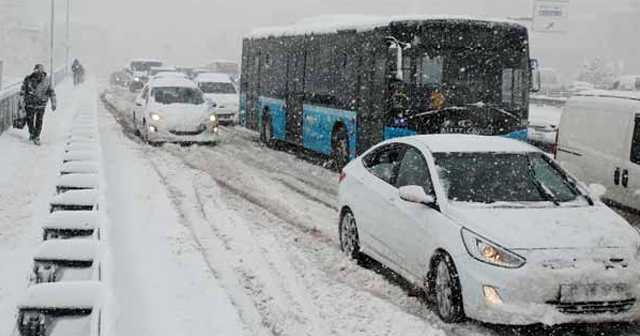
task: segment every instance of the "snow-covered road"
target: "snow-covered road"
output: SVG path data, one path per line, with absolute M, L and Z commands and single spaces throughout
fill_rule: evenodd
M 75 112 L 88 109 L 97 111 L 104 166 L 103 210 L 107 215 L 106 234 L 110 255 L 105 281 L 112 292 L 115 305 L 109 323 L 114 335 L 507 335 L 640 335 L 637 325 L 619 325 L 546 328 L 540 327 L 515 328 L 486 325 L 471 321 L 456 325 L 444 325 L 422 300 L 409 296 L 407 283 L 372 260 L 364 268 L 349 261 L 339 251 L 336 229 L 337 216 L 336 209 L 337 175 L 296 155 L 267 148 L 259 143 L 257 134 L 241 128 L 222 128 L 222 141 L 215 146 L 147 146 L 134 136 L 126 116 L 130 103 L 128 95 L 106 95 L 113 106 L 99 102 L 95 84 L 88 83 L 82 88 L 60 87 L 61 109 L 47 115 L 42 147 L 34 147 L 26 141 L 26 131 L 11 130 L 0 136 L 0 226 L 0 335 L 9 334 L 14 322 L 15 304 L 25 288 L 30 259 L 41 238 L 40 224 L 47 213 L 47 202 L 53 194 L 66 131 Z
M 126 113 L 130 107 L 128 100 L 117 94 L 106 94 L 110 109 L 121 125 L 103 123 L 103 140 L 109 135 L 113 140 L 113 157 L 105 159 L 112 167 L 106 170 L 122 170 L 110 180 L 111 188 L 120 179 L 139 180 L 122 183 L 123 193 L 139 195 L 122 201 L 124 213 L 139 212 L 132 217 L 140 219 L 152 215 L 162 228 L 132 228 L 120 236 L 127 235 L 131 245 L 143 238 L 155 242 L 151 249 L 161 247 L 162 242 L 157 236 L 167 235 L 167 221 L 173 223 L 170 229 L 174 251 L 187 251 L 195 258 L 199 255 L 212 284 L 222 286 L 223 293 L 234 308 L 245 334 L 260 335 L 547 335 L 635 335 L 638 327 L 631 325 L 618 326 L 545 328 L 539 327 L 516 328 L 492 326 L 469 322 L 453 326 L 443 324 L 421 300 L 409 296 L 403 281 L 374 263 L 367 269 L 348 261 L 339 251 L 336 232 L 337 218 L 336 208 L 337 174 L 284 152 L 270 150 L 259 143 L 257 134 L 240 128 L 223 128 L 221 142 L 214 147 L 200 146 L 183 147 L 174 145 L 150 147 L 143 144 L 133 135 Z M 200 301 L 190 308 L 203 311 L 216 305 Z M 188 314 L 190 307 L 180 305 L 174 311 Z M 124 148 L 130 154 L 120 159 L 117 153 Z M 181 288 L 206 292 L 206 288 Z M 166 279 L 159 282 L 167 284 L 178 279 Z M 152 202 L 144 197 L 163 198 Z M 151 254 L 141 252 L 140 260 Z M 107 115 L 107 110 L 101 110 L 99 115 Z M 136 262 L 126 267 L 138 267 Z M 149 295 L 153 295 L 154 289 L 148 289 Z M 144 232 L 151 237 L 141 237 Z

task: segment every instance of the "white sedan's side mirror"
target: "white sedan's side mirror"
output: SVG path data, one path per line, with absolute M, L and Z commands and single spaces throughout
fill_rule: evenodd
M 607 190 L 603 185 L 599 184 L 590 184 L 589 186 L 589 190 L 592 196 L 598 199 L 600 199 L 606 194 Z
M 432 196 L 427 194 L 422 187 L 413 185 L 409 186 L 404 186 L 399 188 L 399 195 L 402 200 L 409 202 L 422 204 L 427 205 L 431 205 L 435 204 L 435 198 Z

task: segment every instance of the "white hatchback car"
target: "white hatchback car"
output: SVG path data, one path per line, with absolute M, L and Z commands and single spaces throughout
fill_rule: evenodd
M 150 81 L 137 98 L 132 112 L 134 125 L 144 140 L 150 143 L 171 142 L 190 142 L 215 143 L 218 137 L 218 122 L 213 105 L 205 99 L 202 92 L 192 80 L 179 78 L 159 78 Z
M 206 97 L 216 104 L 216 114 L 221 124 L 236 124 L 239 120 L 239 96 L 235 87 L 233 84 L 229 75 L 220 73 L 204 73 L 199 75 L 194 79 L 198 86 L 204 93 Z
M 570 176 L 545 154 L 530 145 L 506 138 L 458 135 L 427 135 L 401 138 L 381 143 L 347 165 L 340 177 L 339 199 L 340 209 L 339 235 L 341 247 L 347 255 L 357 258 L 363 253 L 379 261 L 407 279 L 435 299 L 437 313 L 446 322 L 458 322 L 466 316 L 484 322 L 504 324 L 553 324 L 579 322 L 629 321 L 640 317 L 640 265 L 639 258 L 640 236 L 634 228 L 600 201 L 581 183 Z

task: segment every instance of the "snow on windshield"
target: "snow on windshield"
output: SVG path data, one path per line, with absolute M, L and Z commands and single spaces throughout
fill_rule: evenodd
M 540 153 L 525 153 L 521 154 L 503 153 L 437 153 L 435 157 L 440 177 L 443 182 L 448 198 L 454 201 L 480 203 L 513 202 L 568 202 L 576 199 L 579 194 L 576 188 Z
M 154 100 L 158 103 L 166 105 L 175 104 L 186 104 L 199 105 L 204 103 L 204 99 L 201 91 L 194 88 L 184 87 L 158 87 L 153 89 L 152 94 L 154 96 Z

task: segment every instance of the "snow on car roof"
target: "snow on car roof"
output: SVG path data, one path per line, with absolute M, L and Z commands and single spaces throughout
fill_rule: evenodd
M 92 309 L 100 303 L 104 289 L 102 283 L 95 281 L 74 281 L 70 282 L 65 282 L 43 283 L 29 287 L 25 295 L 18 305 L 18 309 Z
M 175 71 L 176 69 L 176 67 L 172 66 L 164 65 L 162 66 L 153 66 L 149 68 L 152 70 L 171 70 Z
M 343 30 L 355 30 L 360 32 L 373 30 L 377 28 L 387 26 L 392 23 L 397 22 L 406 22 L 429 21 L 449 20 L 473 22 L 480 22 L 488 24 L 505 24 L 523 27 L 519 23 L 509 20 L 504 19 L 478 18 L 463 16 L 438 15 L 432 16 L 396 16 L 386 17 L 359 15 L 337 15 L 333 16 L 321 16 L 304 19 L 292 25 L 276 27 L 267 27 L 256 29 L 247 36 L 249 38 L 259 38 L 301 35 L 334 33 Z
M 75 229 L 86 230 L 94 229 L 97 225 L 97 220 L 98 218 L 96 212 L 92 211 L 59 211 L 51 214 L 45 221 L 43 225 L 43 229 L 73 230 Z
M 52 239 L 43 242 L 34 255 L 34 260 L 50 260 L 73 261 L 93 261 L 96 256 L 98 248 L 98 243 L 96 240 L 82 239 Z
M 66 174 L 59 177 L 58 186 L 77 188 L 96 188 L 98 185 L 98 177 L 96 174 L 88 173 L 74 173 L 70 174 Z
M 412 140 L 423 144 L 427 146 L 431 152 L 438 153 L 461 152 L 538 152 L 539 150 L 532 146 L 520 141 L 498 136 L 484 136 L 472 135 L 450 134 L 438 134 L 436 135 L 423 135 L 408 137 Z
M 591 97 L 612 98 L 617 98 L 638 101 L 640 101 L 640 91 L 626 91 L 604 90 L 590 90 L 588 91 L 583 91 L 576 94 L 571 98 L 578 97 Z
M 191 80 L 186 78 L 174 77 L 161 77 L 159 78 L 155 78 L 150 81 L 150 86 L 155 87 L 182 87 L 197 88 L 196 84 Z
M 136 59 L 132 59 L 131 58 L 130 63 L 137 62 L 147 62 L 162 63 L 162 61 L 155 59 L 138 58 Z
M 229 75 L 228 74 L 218 73 L 201 73 L 196 77 L 195 81 L 198 82 L 205 82 L 226 83 L 232 83 Z
M 74 190 L 68 191 L 59 195 L 55 196 L 51 202 L 51 204 L 58 205 L 70 205 L 91 206 L 97 204 L 98 194 L 95 189 L 88 189 L 86 190 Z

